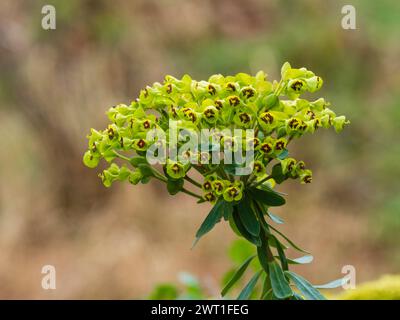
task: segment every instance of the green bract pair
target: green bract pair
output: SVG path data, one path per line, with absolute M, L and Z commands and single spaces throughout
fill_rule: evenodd
M 91 130 L 88 147 L 83 160 L 88 167 L 95 168 L 103 157 L 111 165 L 99 175 L 107 188 L 116 180 L 122 181 L 126 180 L 133 184 L 146 183 L 154 178 L 165 182 L 170 195 L 182 192 L 197 198 L 199 203 L 207 201 L 215 205 L 196 234 L 197 240 L 222 219 L 227 220 L 235 232 L 257 246 L 260 270 L 244 289 L 250 292 L 261 278 L 263 279 L 263 299 L 288 299 L 321 298 L 321 294 L 304 279 L 289 270 L 290 259 L 286 257 L 285 251 L 287 247 L 278 237 L 282 237 L 292 247 L 301 250 L 271 225 L 267 219 L 281 224 L 281 219 L 271 214 L 268 208 L 285 204 L 285 199 L 273 188 L 287 179 L 298 179 L 303 183 L 311 182 L 312 174 L 303 161 L 289 157 L 288 144 L 294 139 L 322 128 L 334 127 L 338 133 L 348 122 L 344 116 L 337 116 L 329 107 L 329 103 L 322 98 L 312 101 L 299 98 L 305 92 L 314 93 L 324 84 L 321 78 L 305 68 L 294 69 L 286 61 L 281 70 L 281 81 L 269 82 L 265 73 L 261 71 L 254 76 L 243 73 L 232 76 L 213 75 L 206 81 L 196 81 L 186 74 L 180 79 L 167 75 L 163 83 L 156 83 L 140 92 L 139 97 L 129 105 L 121 104 L 110 108 L 107 114 L 112 123 L 103 131 Z M 241 276 L 247 267 L 245 263 L 222 293 L 225 294 Z M 196 181 L 191 172 L 203 177 L 202 181 Z M 200 189 L 201 193 L 188 189 L 187 185 Z M 293 290 L 289 283 L 293 283 L 298 290 Z M 242 292 L 239 297 L 246 298 L 246 294 Z

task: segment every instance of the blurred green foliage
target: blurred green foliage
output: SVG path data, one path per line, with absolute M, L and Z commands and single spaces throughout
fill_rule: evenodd
M 368 282 L 360 285 L 355 289 L 347 290 L 338 296 L 337 299 L 348 300 L 400 300 L 400 275 L 386 275 L 377 280 Z
M 201 286 L 199 280 L 194 276 L 185 272 L 183 272 L 178 275 L 179 281 L 179 285 L 177 286 L 171 283 L 166 283 L 158 285 L 155 287 L 148 297 L 148 299 L 153 300 L 189 300 L 206 299 L 205 289 Z

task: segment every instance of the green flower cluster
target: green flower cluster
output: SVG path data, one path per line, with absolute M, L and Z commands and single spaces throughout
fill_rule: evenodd
M 107 114 L 111 124 L 104 131 L 90 130 L 88 149 L 83 158 L 85 165 L 91 168 L 95 168 L 103 157 L 111 165 L 99 175 L 107 188 L 116 180 L 126 180 L 133 184 L 148 182 L 152 177 L 167 183 L 168 191 L 172 194 L 182 191 L 199 198 L 213 203 L 222 198 L 226 201 L 240 201 L 244 188 L 266 185 L 270 187 L 289 178 L 298 179 L 303 183 L 311 182 L 312 172 L 306 168 L 304 162 L 289 158 L 287 147 L 290 141 L 307 133 L 313 133 L 320 128 L 334 127 L 336 131 L 342 130 L 344 125 L 348 123 L 344 116 L 337 116 L 329 107 L 329 103 L 322 98 L 312 101 L 301 99 L 300 95 L 306 92 L 312 93 L 320 89 L 323 83 L 321 78 L 305 68 L 296 69 L 285 63 L 281 70 L 281 81 L 269 82 L 265 73 L 261 71 L 254 76 L 243 73 L 232 76 L 213 75 L 206 81 L 196 81 L 186 74 L 180 79 L 166 75 L 164 83 L 155 83 L 141 91 L 138 98 L 129 105 L 120 104 L 110 108 Z M 175 123 L 179 135 L 181 131 L 188 130 L 199 133 L 205 128 L 211 131 L 210 146 L 206 151 L 198 145 L 194 149 L 178 153 L 175 159 L 167 158 L 160 171 L 147 160 L 146 153 L 150 148 L 166 147 L 171 149 L 171 120 Z M 237 168 L 244 167 L 239 163 L 227 163 L 221 158 L 218 164 L 212 163 L 212 153 L 215 149 L 215 141 L 221 151 L 227 150 L 244 154 L 249 150 L 254 151 L 254 158 L 251 164 L 251 170 L 245 175 L 235 173 Z M 226 134 L 227 129 L 254 130 L 254 136 L 249 139 L 247 135 Z M 188 182 L 202 189 L 202 195 L 195 194 L 184 187 L 184 182 Z M 194 180 L 188 173 L 192 168 L 205 178 L 201 183 Z M 129 167 L 117 164 L 115 159 L 121 159 L 129 163 Z M 185 144 L 185 139 L 177 139 L 177 150 Z M 163 132 L 164 134 L 149 138 L 149 132 Z M 275 162 L 274 167 L 267 169 L 271 162 Z
M 303 183 L 311 183 L 313 174 L 302 161 L 289 156 L 288 145 L 294 139 L 322 128 L 334 127 L 338 133 L 348 122 L 344 116 L 338 116 L 329 108 L 329 104 L 322 97 L 312 102 L 299 97 L 305 92 L 314 93 L 324 84 L 321 78 L 305 68 L 296 69 L 285 63 L 282 68 L 280 81 L 269 82 L 265 73 L 261 71 L 254 76 L 242 73 L 232 76 L 213 75 L 206 81 L 196 81 L 186 74 L 180 80 L 168 75 L 162 84 L 158 83 L 141 91 L 138 98 L 129 105 L 121 104 L 110 108 L 107 114 L 111 123 L 103 132 L 92 129 L 88 139 L 88 148 L 82 160 L 90 168 L 97 167 L 102 158 L 111 165 L 99 174 L 105 186 L 109 187 L 115 181 L 128 181 L 133 184 L 146 183 L 154 178 L 166 183 L 167 190 L 172 195 L 183 192 L 196 198 L 201 202 L 209 201 L 214 205 L 196 233 L 195 243 L 223 219 L 228 222 L 234 232 L 255 246 L 258 254 L 248 258 L 235 273 L 221 292 L 222 296 L 226 295 L 240 278 L 254 258 L 258 257 L 257 271 L 239 295 L 237 299 L 249 299 L 259 279 L 264 282 L 260 299 L 324 299 L 316 287 L 289 269 L 290 264 L 309 263 L 313 258 L 309 255 L 295 259 L 288 259 L 285 251 L 289 246 L 298 251 L 306 252 L 275 228 L 269 221 L 282 225 L 283 220 L 269 211 L 271 207 L 283 206 L 285 200 L 280 193 L 274 190 L 275 185 L 289 179 L 298 179 Z M 342 285 L 343 278 L 320 287 L 331 288 Z M 187 189 L 186 183 L 200 190 Z M 197 181 L 193 172 L 203 180 Z

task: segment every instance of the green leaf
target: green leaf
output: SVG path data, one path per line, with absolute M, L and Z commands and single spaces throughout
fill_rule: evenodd
M 303 249 L 302 249 L 293 242 L 282 233 L 275 228 L 270 225 L 268 226 L 282 237 L 295 249 L 299 251 L 304 253 L 308 254 L 310 253 Z
M 271 191 L 256 189 L 258 188 L 254 188 L 250 189 L 250 191 L 251 196 L 257 201 L 258 201 L 268 206 L 280 206 L 285 204 L 285 199 L 280 195 L 276 192 L 271 190 Z
M 267 274 L 269 271 L 269 267 L 268 263 L 267 250 L 265 245 L 263 242 L 262 246 L 258 247 L 257 248 L 257 252 L 259 260 L 260 263 L 263 268 L 266 272 Z
M 236 282 L 240 279 L 255 256 L 251 256 L 243 263 L 233 275 L 232 277 L 226 285 L 221 292 L 221 296 L 224 297 Z
M 195 245 L 201 237 L 210 231 L 215 225 L 215 224 L 219 222 L 223 216 L 224 212 L 224 210 L 222 210 L 222 206 L 223 206 L 225 201 L 218 201 L 211 210 L 208 215 L 203 222 L 200 227 L 196 234 L 196 238 L 194 243 L 192 247 L 196 246 Z
M 270 289 L 266 292 L 263 295 L 261 299 L 262 300 L 272 300 L 274 299 L 273 292 L 272 288 Z
M 274 165 L 272 169 L 271 176 L 275 181 L 275 182 L 279 184 L 286 180 L 287 178 L 287 177 L 282 171 L 282 167 L 280 163 L 279 163 L 275 165 Z
M 304 300 L 303 297 L 296 293 L 295 292 L 291 300 Z
M 253 291 L 256 284 L 262 272 L 262 270 L 260 270 L 252 277 L 248 283 L 241 292 L 237 298 L 237 300 L 247 300 L 250 296 Z
M 234 232 L 234 233 L 240 237 L 244 237 L 240 232 L 237 226 L 236 225 L 234 217 L 234 213 L 233 213 L 229 216 L 228 221 L 231 228 Z
M 285 274 L 292 280 L 295 285 L 303 295 L 307 298 L 311 300 L 326 300 L 326 298 L 314 287 L 310 284 L 307 280 L 293 272 L 289 271 L 285 271 Z
M 348 276 L 341 278 L 322 285 L 314 285 L 315 288 L 322 289 L 332 289 L 340 287 L 348 281 Z
M 268 292 L 272 292 L 272 289 L 270 279 L 267 273 L 265 273 L 265 277 L 264 278 L 262 291 L 260 299 L 262 300 L 264 297 Z
M 267 214 L 271 219 L 273 221 L 278 224 L 283 224 L 284 222 L 284 220 L 278 216 L 274 214 L 270 213 L 272 212 L 267 212 Z
M 247 196 L 246 196 L 239 202 L 238 206 L 239 216 L 244 226 L 249 233 L 256 237 L 258 237 L 260 232 L 260 224 L 256 217 L 256 216 L 251 206 L 251 202 L 249 200 Z
M 246 239 L 257 246 L 259 246 L 261 245 L 261 241 L 259 237 L 254 236 L 248 232 L 246 228 L 244 226 L 240 218 L 237 206 L 235 206 L 232 215 L 232 221 L 236 227 L 236 230 Z
M 313 260 L 313 256 L 311 255 L 306 255 L 295 259 L 291 259 L 287 258 L 288 263 L 291 264 L 307 264 L 312 262 Z
M 275 193 L 281 196 L 286 196 L 287 194 L 280 192 L 276 191 L 270 187 L 266 184 L 260 184 L 262 185 L 257 186 L 257 188 L 264 191 L 269 192 Z
M 228 221 L 230 216 L 231 216 L 233 211 L 233 207 L 232 203 L 224 201 L 223 208 L 222 207 L 223 212 L 223 216 L 225 221 Z
M 184 178 L 176 180 L 174 179 L 168 179 L 167 184 L 167 189 L 170 195 L 174 195 L 178 193 L 182 188 L 184 184 Z
M 293 295 L 293 292 L 289 285 L 289 284 L 285 277 L 282 269 L 278 263 L 275 260 L 268 263 L 269 269 L 269 273 L 271 280 L 271 285 L 275 296 L 280 299 L 285 299 Z
M 275 245 L 278 252 L 279 258 L 281 262 L 281 267 L 282 265 L 283 270 L 288 270 L 288 262 L 286 256 L 284 252 L 284 248 L 280 242 L 275 236 L 271 235 L 271 238 Z

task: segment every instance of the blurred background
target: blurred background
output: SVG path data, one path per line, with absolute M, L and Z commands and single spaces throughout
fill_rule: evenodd
M 341 9 L 348 1 L 181 0 L 97 1 L 5 0 L 0 5 L 0 240 L 0 298 L 146 298 L 157 283 L 175 281 L 179 272 L 186 271 L 197 276 L 211 295 L 218 292 L 223 274 L 232 264 L 226 254 L 234 237 L 227 224 L 221 223 L 192 250 L 190 249 L 196 230 L 210 209 L 208 204 L 198 205 L 184 193 L 170 198 L 163 185 L 155 181 L 146 185 L 115 184 L 109 189 L 104 188 L 95 171 L 82 166 L 82 158 L 87 142 L 85 137 L 91 127 L 103 129 L 107 123 L 105 112 L 111 105 L 130 102 L 144 86 L 163 79 L 165 73 L 180 77 L 186 72 L 199 81 L 214 73 L 231 74 L 265 70 L 271 79 L 278 78 L 281 64 L 288 60 L 295 68 L 304 66 L 324 78 L 324 87 L 314 97 L 324 96 L 338 114 L 345 114 L 352 122 L 339 136 L 332 130 L 319 132 L 294 143 L 291 152 L 295 158 L 303 159 L 314 172 L 314 183 L 304 186 L 294 182 L 279 189 L 289 194 L 285 208 L 274 210 L 287 221 L 281 229 L 316 258 L 311 265 L 296 267 L 296 271 L 315 283 L 323 283 L 340 277 L 343 265 L 353 265 L 357 272 L 357 283 L 375 279 L 382 275 L 399 273 L 400 261 L 399 239 L 400 215 L 400 145 L 398 141 L 400 117 L 400 1 L 350 1 L 356 8 L 357 30 L 343 30 Z M 41 268 L 46 264 L 55 265 L 57 274 L 57 290 L 43 290 Z M 43 30 L 41 9 L 47 3 L 56 7 L 57 30 Z

